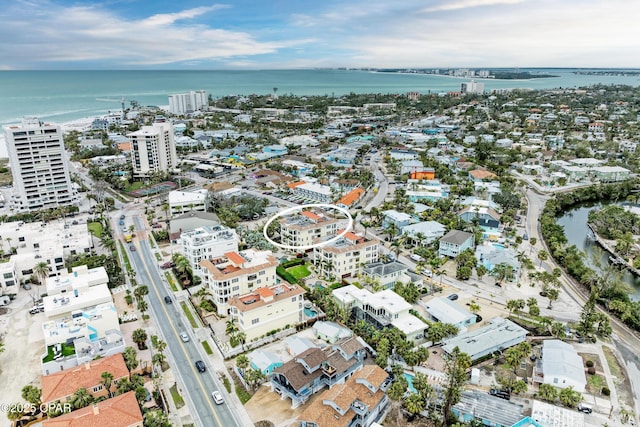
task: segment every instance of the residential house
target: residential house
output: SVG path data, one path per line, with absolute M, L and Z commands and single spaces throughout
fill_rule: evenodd
M 503 351 L 510 347 L 525 341 L 528 331 L 510 320 L 497 317 L 490 320 L 488 325 L 472 331 L 464 333 L 448 339 L 444 341 L 443 350 L 449 355 L 457 346 L 460 351 L 469 355 L 472 361 L 478 360 L 484 356 L 491 354 L 497 351 Z
M 272 391 L 281 395 L 282 399 L 288 398 L 292 399 L 292 409 L 296 408 L 307 401 L 312 395 L 322 390 L 326 387 L 331 388 L 336 385 L 345 383 L 346 379 L 362 368 L 365 355 L 365 350 L 361 343 L 354 336 L 339 341 L 322 349 L 318 348 L 310 348 L 274 370 L 270 383 Z
M 460 400 L 452 409 L 453 414 L 464 424 L 478 422 L 482 425 L 496 427 L 540 427 L 535 424 L 520 424 L 520 422 L 525 416 L 524 406 L 522 404 L 509 401 L 491 395 L 483 391 L 477 390 L 465 390 L 461 392 Z
M 423 285 L 423 279 L 420 275 L 410 272 L 408 266 L 398 261 L 391 261 L 389 262 L 376 262 L 366 265 L 363 270 L 363 274 L 369 277 L 378 283 L 382 288 L 386 289 L 393 288 L 396 282 L 399 282 L 404 284 L 413 283 L 420 289 Z
M 406 195 L 411 202 L 416 202 L 425 200 L 428 201 L 436 201 L 448 197 L 449 193 L 449 186 L 440 182 L 439 180 L 422 180 L 408 179 L 407 184 Z
M 499 235 L 501 231 L 501 215 L 491 208 L 475 205 L 471 205 L 464 208 L 458 212 L 458 216 L 464 221 L 468 223 L 473 223 L 476 219 L 479 227 L 480 226 L 487 235 Z
M 246 341 L 253 341 L 276 329 L 283 329 L 294 326 L 303 320 L 304 295 L 305 291 L 300 286 L 281 283 L 267 287 L 260 287 L 249 293 L 231 298 L 228 302 L 230 318 L 235 321 L 239 328 L 246 336 Z
M 406 149 L 394 148 L 389 151 L 389 154 L 392 159 L 399 160 L 415 160 L 419 158 L 418 152 L 412 150 Z
M 343 196 L 336 204 L 338 206 L 347 209 L 352 208 L 355 203 L 359 200 L 365 192 L 365 190 L 359 187 L 356 187 Z
M 366 321 L 377 329 L 382 329 L 392 326 L 401 331 L 409 341 L 420 341 L 424 339 L 428 325 L 418 318 L 410 313 L 412 306 L 396 293 L 390 289 L 383 290 L 374 294 L 366 289 L 359 289 L 352 284 L 332 291 L 332 295 L 340 307 L 351 310 L 356 319 Z
M 548 384 L 562 389 L 570 387 L 581 393 L 584 392 L 587 383 L 585 373 L 582 357 L 576 351 L 571 344 L 558 340 L 544 340 L 543 345 L 541 358 L 536 361 L 532 377 L 533 383 L 544 384 Z
M 302 248 L 313 244 L 315 239 L 317 239 L 335 235 L 340 221 L 320 210 L 306 210 L 281 218 L 280 221 L 280 229 L 281 243 Z
M 536 421 L 535 427 L 558 426 L 564 425 L 574 427 L 585 427 L 585 414 L 572 408 L 566 408 L 534 399 L 532 399 L 531 418 Z M 527 424 L 515 426 L 516 427 L 527 427 Z
M 220 224 L 219 220 L 216 214 L 207 212 L 193 211 L 189 211 L 172 219 L 169 225 L 169 237 L 172 242 L 177 242 L 183 232 L 188 232 L 204 226 L 215 226 Z
M 339 340 L 347 338 L 353 336 L 353 331 L 334 322 L 328 321 L 316 321 L 313 326 L 313 331 L 316 336 L 320 339 L 329 343 L 332 344 Z
M 382 418 L 389 403 L 389 399 L 385 394 L 391 383 L 388 373 L 376 365 L 367 365 L 357 372 L 343 384 L 335 386 L 328 390 L 324 391 L 322 395 L 307 407 L 298 418 L 298 427 L 345 427 L 356 426 L 369 427 Z
M 456 326 L 460 332 L 466 332 L 466 327 L 476 323 L 476 315 L 454 301 L 452 301 L 445 297 L 436 297 L 426 301 L 422 301 L 421 304 L 425 309 L 429 316 L 430 320 L 443 323 L 452 324 Z
M 456 230 L 451 230 L 439 240 L 439 256 L 447 256 L 453 258 L 457 257 L 461 252 L 468 248 L 471 249 L 474 245 L 474 237 L 472 233 Z
M 409 225 L 403 228 L 402 233 L 404 235 L 409 239 L 421 246 L 427 245 L 440 238 L 445 234 L 446 228 L 445 226 L 435 221 L 424 221 Z
M 283 341 L 284 347 L 288 353 L 292 356 L 296 356 L 311 348 L 319 347 L 308 339 L 297 335 L 292 335 L 287 337 Z
M 198 276 L 202 276 L 203 272 L 200 262 L 204 260 L 218 258 L 229 252 L 237 252 L 239 239 L 235 230 L 222 225 L 209 225 L 189 231 L 182 232 L 179 239 L 179 244 L 181 245 L 182 253 L 189 262 L 193 273 Z
M 378 261 L 379 256 L 380 240 L 373 238 L 366 238 L 349 231 L 342 237 L 336 241 L 319 247 L 315 247 L 313 256 L 314 262 L 319 268 L 320 274 L 327 277 L 345 278 L 346 277 L 356 277 L 361 271 L 363 265 Z M 317 240 L 318 242 L 332 239 L 332 236 L 328 236 Z
M 397 231 L 396 235 L 397 234 L 401 234 L 404 227 L 405 227 L 416 222 L 416 221 L 412 215 L 401 212 L 394 210 L 383 211 L 382 227 L 386 229 L 392 226 L 394 226 Z
M 42 421 L 42 427 L 90 427 L 94 426 L 107 427 L 143 427 L 143 416 L 137 401 L 135 391 L 129 391 L 129 392 L 110 398 L 59 416 Z
M 269 376 L 271 375 L 274 369 L 283 365 L 283 361 L 281 359 L 277 354 L 270 351 L 260 349 L 256 349 L 248 354 L 248 359 L 249 359 L 251 368 L 260 370 L 264 375 Z
M 514 272 L 515 277 L 518 277 L 520 268 L 520 264 L 516 250 L 511 247 L 507 247 L 502 243 L 485 243 L 476 247 L 475 254 L 478 263 L 484 265 L 488 272 L 491 272 L 496 264 L 506 264 L 512 267 Z
M 218 258 L 201 260 L 200 264 L 203 274 L 203 284 L 210 290 L 213 300 L 217 307 L 219 315 L 228 315 L 228 301 L 232 298 L 248 293 L 262 287 L 269 287 L 276 284 L 276 267 L 280 264 L 270 251 L 258 251 L 254 249 L 250 249 L 240 252 L 229 252 Z
M 118 353 L 107 357 L 96 359 L 76 367 L 56 372 L 49 375 L 43 375 L 41 380 L 42 384 L 42 395 L 41 400 L 43 404 L 47 405 L 59 401 L 63 403 L 69 402 L 73 394 L 80 388 L 84 388 L 95 398 L 106 397 L 108 392 L 101 383 L 103 371 L 113 374 L 112 391 L 116 390 L 118 382 L 129 378 L 129 371 L 126 366 L 122 353 Z
M 469 171 L 469 177 L 473 182 L 477 182 L 487 180 L 494 180 L 498 177 L 495 174 L 489 171 L 480 169 L 477 169 Z

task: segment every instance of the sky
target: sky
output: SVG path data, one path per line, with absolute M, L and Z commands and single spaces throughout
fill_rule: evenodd
M 0 70 L 55 69 L 291 69 L 349 67 L 356 68 L 543 67 L 640 67 L 640 1 L 632 0 L 232 0 L 217 2 L 202 0 L 111 0 L 100 2 L 84 0 L 14 0 L 6 2 L 0 10 Z

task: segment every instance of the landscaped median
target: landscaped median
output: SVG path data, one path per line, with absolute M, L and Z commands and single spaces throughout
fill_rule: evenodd
M 181 302 L 180 304 L 186 316 L 190 323 L 193 328 L 197 328 L 201 326 L 198 324 L 186 302 Z

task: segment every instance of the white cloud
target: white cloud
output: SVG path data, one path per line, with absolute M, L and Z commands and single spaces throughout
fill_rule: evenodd
M 230 7 L 227 5 L 213 5 L 206 7 L 201 7 L 189 9 L 177 13 L 167 14 L 157 14 L 141 21 L 142 25 L 157 26 L 169 25 L 179 20 L 190 19 L 200 16 L 206 13 Z
M 498 6 L 508 4 L 515 4 L 524 2 L 526 0 L 462 0 L 458 1 L 445 1 L 440 4 L 429 7 L 422 10 L 424 12 L 434 12 L 473 8 L 485 6 Z

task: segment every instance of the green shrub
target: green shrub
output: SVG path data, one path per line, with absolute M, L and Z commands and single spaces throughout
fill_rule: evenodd
M 276 272 L 278 276 L 279 276 L 286 281 L 292 284 L 297 284 L 299 283 L 297 279 L 290 273 L 289 273 L 283 265 L 281 265 L 276 268 Z
M 589 367 L 587 370 L 588 374 L 591 375 L 595 375 L 596 371 L 594 367 Z
M 609 388 L 605 386 L 606 387 L 603 387 L 601 391 L 602 395 L 606 396 L 610 396 L 611 392 Z
M 594 362 L 591 360 L 587 360 L 586 363 L 586 367 L 589 368 L 593 367 L 594 366 Z

